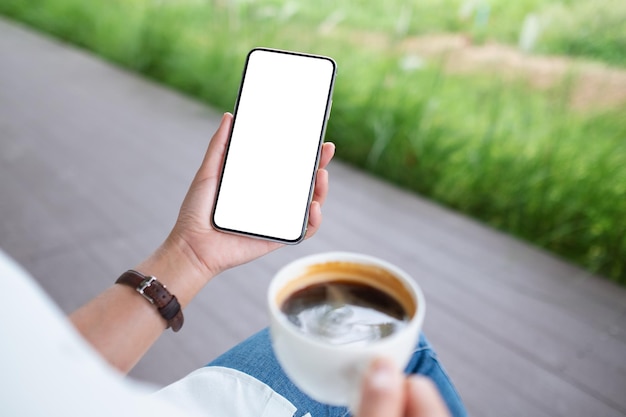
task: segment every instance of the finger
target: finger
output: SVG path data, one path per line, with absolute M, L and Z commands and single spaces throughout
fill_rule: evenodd
M 404 414 L 404 379 L 402 374 L 397 368 L 391 360 L 383 358 L 379 358 L 373 362 L 366 374 L 362 388 L 361 395 L 361 399 L 357 415 L 359 417 L 402 417 Z
M 219 126 L 212 138 L 209 145 L 203 161 L 196 176 L 197 179 L 202 179 L 217 176 L 219 173 L 224 156 L 232 123 L 233 117 L 231 113 L 225 113 L 222 118 Z
M 313 200 L 318 202 L 320 205 L 324 204 L 329 189 L 328 172 L 324 169 L 319 169 L 317 175 L 315 185 Z
M 323 144 L 321 154 L 319 166 L 319 169 L 323 169 L 329 164 L 335 153 L 336 148 L 333 142 L 327 142 Z
M 411 377 L 407 381 L 407 417 L 449 417 L 450 415 L 447 407 L 434 383 L 429 379 L 425 377 L 416 375 Z
M 322 221 L 322 217 L 321 206 L 317 201 L 312 201 L 309 213 L 308 225 L 305 237 L 307 239 L 313 236 L 317 231 L 321 225 Z

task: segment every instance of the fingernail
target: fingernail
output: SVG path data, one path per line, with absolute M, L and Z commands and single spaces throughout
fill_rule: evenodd
M 375 389 L 380 390 L 388 389 L 393 382 L 394 377 L 395 369 L 390 361 L 386 360 L 376 360 L 372 365 L 369 376 L 368 381 L 371 387 Z

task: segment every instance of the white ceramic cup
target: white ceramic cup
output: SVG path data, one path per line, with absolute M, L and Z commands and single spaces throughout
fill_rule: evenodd
M 416 346 L 425 314 L 425 301 L 421 289 L 408 274 L 390 263 L 367 255 L 344 252 L 330 252 L 308 256 L 297 260 L 280 269 L 271 282 L 268 293 L 268 302 L 271 322 L 270 329 L 275 354 L 284 371 L 296 386 L 315 400 L 331 405 L 355 408 L 359 400 L 363 374 L 373 359 L 377 357 L 387 357 L 393 360 L 401 370 L 406 366 Z M 302 332 L 281 310 L 281 305 L 293 293 L 308 286 L 337 279 L 339 274 L 343 282 L 351 274 L 354 282 L 372 286 L 394 297 L 409 314 L 409 321 L 405 326 L 388 336 L 362 345 L 335 345 Z

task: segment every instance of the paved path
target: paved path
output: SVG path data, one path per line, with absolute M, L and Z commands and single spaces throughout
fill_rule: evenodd
M 264 308 L 264 293 L 273 273 L 283 264 L 305 254 L 330 250 L 360 251 L 382 257 L 409 271 L 423 286 L 429 303 L 425 329 L 474 416 L 626 416 L 626 291 L 555 258 L 422 199 L 402 191 L 335 161 L 331 168 L 331 191 L 324 211 L 325 223 L 316 238 L 230 271 L 210 283 L 186 311 L 186 326 L 180 334 L 167 332 L 131 374 L 162 385 L 186 374 L 268 323 Z M 0 19 L 0 246 L 25 266 L 66 312 L 70 311 L 111 284 L 118 275 L 148 254 L 167 234 L 220 115 L 204 105 L 107 64 L 94 57 Z

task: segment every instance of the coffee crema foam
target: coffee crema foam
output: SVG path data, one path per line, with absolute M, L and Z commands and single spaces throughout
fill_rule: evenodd
M 404 327 L 415 313 L 416 307 L 413 299 L 401 282 L 387 270 L 374 266 L 341 262 L 331 262 L 311 267 L 278 296 L 281 309 L 291 323 L 304 333 L 333 345 L 366 344 L 390 336 Z

